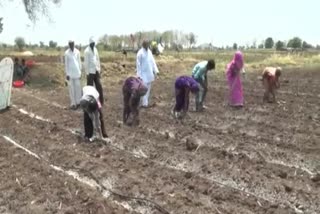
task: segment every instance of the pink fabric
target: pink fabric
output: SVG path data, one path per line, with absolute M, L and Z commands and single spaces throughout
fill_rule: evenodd
M 234 56 L 233 60 L 228 64 L 226 74 L 229 87 L 229 105 L 234 106 L 243 106 L 244 102 L 243 92 L 242 88 L 242 84 L 240 76 L 240 72 L 242 69 L 244 65 L 243 54 L 239 51 L 237 51 Z

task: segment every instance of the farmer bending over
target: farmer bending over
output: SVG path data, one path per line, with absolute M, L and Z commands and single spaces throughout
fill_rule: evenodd
M 262 77 L 263 85 L 265 89 L 265 91 L 263 99 L 264 102 L 275 102 L 276 100 L 275 96 L 276 90 L 280 87 L 279 78 L 281 75 L 281 71 L 283 70 L 279 67 L 275 68 L 276 67 L 268 67 L 266 68 L 265 68 L 262 74 Z M 270 100 L 270 93 L 272 96 L 272 100 Z
M 196 111 L 201 111 L 205 109 L 206 108 L 203 104 L 205 100 L 206 95 L 208 90 L 208 86 L 207 75 L 208 71 L 215 69 L 215 62 L 214 60 L 210 60 L 208 61 L 203 61 L 195 65 L 192 72 L 192 76 L 200 85 L 201 86 L 199 91 L 197 92 L 196 97 L 196 101 L 195 99 L 196 105 Z
M 141 79 L 137 77 L 130 77 L 125 80 L 123 87 L 124 110 L 123 108 L 123 123 L 129 125 L 139 125 L 139 105 L 141 97 L 142 97 L 147 93 L 148 89 Z M 128 122 L 129 117 L 132 112 L 132 116 L 133 114 L 132 122 Z
M 190 92 L 194 93 L 198 93 L 199 91 L 199 85 L 197 81 L 191 77 L 187 76 L 181 76 L 176 79 L 175 84 L 175 89 L 176 103 L 174 108 L 173 111 L 174 116 L 178 119 L 183 118 L 186 114 L 188 110 L 189 104 L 189 94 Z
M 107 138 L 108 136 L 105 130 L 102 111 L 102 106 L 99 99 L 99 94 L 95 87 L 91 86 L 87 86 L 83 87 L 83 95 L 80 101 L 80 105 L 84 112 L 84 120 L 85 138 L 91 142 L 94 140 L 94 127 L 100 138 Z

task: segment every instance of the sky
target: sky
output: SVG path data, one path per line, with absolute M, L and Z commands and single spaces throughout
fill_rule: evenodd
M 113 0 L 63 0 L 59 7 L 54 6 L 50 8 L 52 22 L 44 17 L 34 24 L 28 20 L 22 4 L 22 0 L 7 0 L 0 3 L 0 17 L 3 17 L 4 29 L 0 36 L 0 42 L 13 44 L 15 37 L 20 36 L 24 37 L 27 43 L 38 43 L 43 40 L 47 45 L 50 40 L 56 41 L 60 45 L 67 45 L 68 39 L 73 39 L 78 44 L 87 44 L 90 36 L 98 38 L 105 34 L 129 34 L 138 31 L 155 30 L 159 31 L 172 30 L 180 30 L 184 32 L 194 32 L 197 36 L 197 44 L 206 43 L 211 43 L 215 46 L 230 46 L 235 42 L 241 45 L 252 44 L 255 39 L 258 45 L 262 40 L 270 36 L 277 40 L 288 40 L 296 35 L 313 45 L 320 44 L 320 29 L 319 25 L 320 15 L 318 11 L 320 7 L 320 0 L 218 0 Z

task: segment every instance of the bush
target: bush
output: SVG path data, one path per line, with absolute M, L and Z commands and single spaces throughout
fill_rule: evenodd
M 289 40 L 289 41 L 287 46 L 291 48 L 301 48 L 302 46 L 302 40 L 298 37 L 294 37 L 293 39 Z
M 49 47 L 52 48 L 56 48 L 57 46 L 57 42 L 55 42 L 51 40 L 50 42 L 49 40 Z
M 238 49 L 238 47 L 237 43 L 234 43 L 233 45 L 233 49 L 236 50 Z
M 276 44 L 276 50 L 281 50 L 285 47 L 285 43 L 281 41 L 278 41 Z
M 272 38 L 270 37 L 266 39 L 265 43 L 265 47 L 266 49 L 270 49 L 274 47 L 274 42 Z
M 23 49 L 26 45 L 25 41 L 23 37 L 17 37 L 15 40 L 15 45 L 18 47 L 19 51 L 22 51 Z

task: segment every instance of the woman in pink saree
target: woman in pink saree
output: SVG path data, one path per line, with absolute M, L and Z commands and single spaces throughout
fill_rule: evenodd
M 227 65 L 227 69 L 226 74 L 229 87 L 229 105 L 233 107 L 243 107 L 244 101 L 242 86 L 241 77 L 240 79 L 241 72 L 244 66 L 243 54 L 239 51 L 237 51 L 234 56 L 233 60 Z

